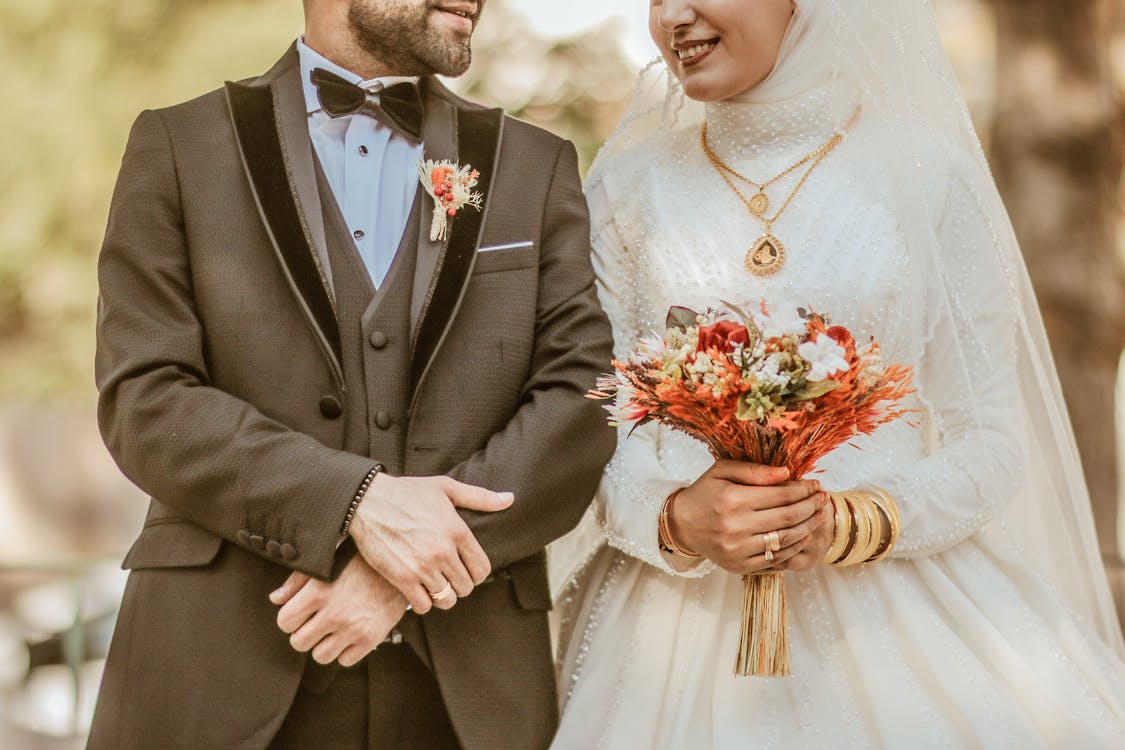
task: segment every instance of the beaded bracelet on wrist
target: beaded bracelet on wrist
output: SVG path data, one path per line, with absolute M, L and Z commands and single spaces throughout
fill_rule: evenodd
M 340 533 L 344 536 L 348 534 L 350 527 L 359 506 L 369 488 L 378 474 L 387 470 L 382 463 L 377 463 L 368 473 L 359 487 L 349 507 Z

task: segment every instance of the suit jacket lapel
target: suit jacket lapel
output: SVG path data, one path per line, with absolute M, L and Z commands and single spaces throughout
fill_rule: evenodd
M 454 107 L 449 100 L 453 97 L 431 77 L 423 81 L 428 123 L 432 111 L 440 108 L 441 101 L 453 111 L 453 147 L 447 142 L 425 141 L 426 159 L 450 158 L 460 165 L 470 165 L 481 172 L 477 189 L 483 196 L 482 210 L 463 209 L 451 222 L 444 249 L 423 263 L 424 252 L 434 252 L 425 230 L 420 231 L 417 279 L 429 276 L 430 282 L 421 304 L 416 332 L 412 365 L 412 384 L 417 392 L 459 309 L 476 259 L 476 251 L 489 207 L 490 188 L 497 169 L 503 126 L 503 111 Z M 426 209 L 421 225 L 427 228 L 432 202 Z M 415 285 L 415 299 L 417 303 L 419 285 Z
M 420 185 L 418 198 L 422 201 L 421 228 L 417 237 L 417 260 L 411 309 L 411 330 L 417 335 L 419 322 L 429 305 L 434 287 L 436 271 L 445 253 L 449 238 L 442 242 L 430 242 L 428 229 L 433 207 L 432 200 Z M 422 83 L 425 111 L 423 126 L 423 139 L 424 159 L 454 158 L 457 152 L 456 130 L 457 112 L 453 104 L 436 94 L 428 79 Z
M 331 292 L 334 288 L 331 265 L 328 257 L 325 228 L 314 164 L 314 151 L 308 128 L 309 119 L 300 76 L 300 67 L 295 50 L 292 54 L 293 64 L 275 78 L 270 85 L 274 95 L 281 146 L 297 208 Z
M 251 191 L 275 252 L 293 292 L 310 322 L 339 381 L 343 384 L 341 345 L 328 271 L 327 253 L 312 161 L 312 148 L 307 132 L 305 107 L 300 98 L 299 63 L 295 45 L 267 74 L 248 84 L 227 82 L 226 87 L 227 99 L 240 153 Z M 319 224 L 319 248 L 310 229 L 309 216 L 316 216 Z

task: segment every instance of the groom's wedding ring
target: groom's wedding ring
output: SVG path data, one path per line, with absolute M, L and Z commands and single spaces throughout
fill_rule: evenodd
M 781 548 L 779 532 L 775 530 L 767 533 L 763 534 L 763 539 L 767 551 L 771 553 L 779 551 Z M 772 557 L 767 557 L 768 561 Z
M 430 594 L 433 601 L 438 602 L 444 601 L 454 594 L 452 585 L 447 582 L 444 588 L 442 588 L 439 592 Z

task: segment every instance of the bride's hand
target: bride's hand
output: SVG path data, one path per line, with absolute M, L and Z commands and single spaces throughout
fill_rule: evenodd
M 677 544 L 704 556 L 730 572 L 744 574 L 782 565 L 805 550 L 826 518 L 820 511 L 829 501 L 816 480 L 788 481 L 788 470 L 744 462 L 720 460 L 675 498 L 669 509 L 669 530 Z M 770 560 L 766 560 L 764 534 L 777 530 L 781 547 Z
M 806 571 L 822 563 L 834 540 L 835 532 L 835 526 L 832 520 L 832 507 L 827 505 L 818 512 L 821 520 L 812 533 L 812 537 L 798 554 L 778 564 L 776 560 L 772 567 L 777 570 L 800 571 Z

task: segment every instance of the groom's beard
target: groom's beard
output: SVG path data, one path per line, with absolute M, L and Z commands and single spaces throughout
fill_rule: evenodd
M 471 64 L 471 38 L 449 39 L 432 23 L 436 5 L 435 0 L 352 0 L 348 14 L 348 20 L 359 45 L 399 75 L 413 75 L 422 76 L 436 74 L 453 77 L 462 75 Z M 478 0 L 477 18 L 484 4 L 484 0 Z

